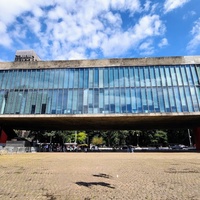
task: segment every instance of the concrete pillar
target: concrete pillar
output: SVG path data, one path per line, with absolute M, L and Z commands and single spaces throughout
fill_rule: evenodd
M 198 150 L 200 150 L 200 127 L 198 127 L 194 129 L 195 141 L 197 151 Z

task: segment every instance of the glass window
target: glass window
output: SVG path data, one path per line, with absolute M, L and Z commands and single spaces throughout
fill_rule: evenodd
M 136 88 L 136 92 L 137 106 L 137 112 L 141 113 L 142 112 L 142 108 L 141 95 L 141 89 L 140 88 Z
M 51 98 L 49 97 L 48 96 L 48 90 L 43 90 L 42 93 L 42 102 L 40 112 L 42 114 L 47 114 L 48 112 L 48 107 L 47 109 L 49 99 Z
M 188 111 L 188 107 L 187 107 L 185 95 L 184 88 L 183 87 L 179 87 L 180 95 L 181 102 L 182 104 L 182 108 L 183 112 L 187 112 Z
M 190 66 L 188 65 L 186 65 L 186 72 L 188 80 L 189 85 L 193 85 L 194 84 L 191 72 Z
M 168 86 L 172 86 L 172 83 L 170 71 L 169 67 L 166 66 L 165 69 L 165 71 L 167 83 Z
M 84 88 L 88 88 L 89 84 L 89 70 L 88 69 L 84 69 Z
M 104 112 L 104 91 L 105 90 L 101 89 L 99 91 L 99 112 L 102 113 Z
M 88 89 L 84 89 L 83 94 L 83 111 L 84 113 L 88 113 L 88 96 L 89 90 Z
M 135 81 L 135 86 L 138 87 L 140 86 L 139 71 L 138 69 L 140 68 L 136 67 L 135 69 L 134 67 Z
M 74 72 L 74 88 L 78 88 L 79 79 L 79 75 L 78 77 L 79 73 L 78 69 L 75 69 Z
M 197 73 L 195 68 L 196 67 L 192 65 L 191 67 L 192 77 L 193 75 L 194 84 L 197 85 L 199 84 L 199 79 L 198 81 Z
M 13 77 L 13 71 L 8 71 L 6 83 L 6 89 L 10 89 L 11 88 L 11 84 Z
M 145 67 L 144 69 L 145 79 L 146 86 L 149 87 L 150 85 L 150 78 L 149 67 Z
M 121 109 L 122 113 L 126 113 L 126 100 L 125 97 L 126 99 L 125 93 L 125 89 L 123 88 L 122 87 L 120 93 L 120 97 Z
M 45 70 L 44 73 L 44 89 L 47 89 L 49 84 L 50 72 L 49 70 Z M 37 74 L 38 73 L 36 70 L 36 75 L 35 79 L 36 78 L 38 81 L 39 77 L 38 75 L 40 74 Z M 35 88 L 35 87 L 34 86 L 34 88 Z
M 109 109 L 110 111 L 109 106 L 109 90 L 108 89 L 104 89 L 104 113 L 109 113 Z
M 194 111 L 193 106 L 192 99 L 191 101 L 191 96 L 190 92 L 189 87 L 185 87 L 186 101 L 187 101 L 188 109 L 189 112 L 193 112 Z
M 113 68 L 109 68 L 109 87 L 114 87 L 114 69 Z
M 129 68 L 130 82 L 130 86 L 133 87 L 135 86 L 135 80 L 133 67 L 131 67 Z
M 119 87 L 119 68 L 114 68 L 114 87 Z
M 163 89 L 159 87 L 158 90 L 158 96 L 159 104 L 160 112 L 165 112 L 164 100 L 163 95 Z
M 164 87 L 163 90 L 164 100 L 165 106 L 165 110 L 166 112 L 170 112 L 171 111 L 169 103 L 169 98 L 168 91 L 166 87 Z
M 194 87 L 190 87 L 190 91 L 192 100 L 193 101 L 194 111 L 199 111 L 199 105 L 197 100 L 196 91 Z
M 99 87 L 102 88 L 103 88 L 103 82 L 104 78 L 103 73 L 103 68 L 100 68 L 99 71 Z
M 108 71 L 109 73 L 108 68 L 104 68 L 104 87 L 108 87 L 108 77 L 109 79 L 108 75 Z
M 156 88 L 152 88 L 153 101 L 154 105 L 155 112 L 160 112 L 158 101 L 158 97 L 157 90 Z
M 57 96 L 58 90 L 53 90 L 52 102 L 51 109 L 51 114 L 56 114 L 56 110 L 57 100 Z
M 77 106 L 78 100 L 78 90 L 76 89 L 74 89 L 73 94 L 73 99 L 72 108 L 72 112 L 73 114 L 77 114 L 78 112 Z
M 119 68 L 119 85 L 120 87 L 124 87 L 125 86 L 124 73 L 124 68 Z
M 54 86 L 53 84 L 54 88 L 58 88 L 59 86 L 59 70 L 57 69 L 55 70 L 54 81 Z
M 41 112 L 42 102 L 43 90 L 38 90 L 37 93 L 36 101 L 35 108 L 35 112 L 36 114 L 40 114 Z
M 74 86 L 74 70 L 73 69 L 69 69 L 69 88 L 73 88 Z
M 73 90 L 71 89 L 68 90 L 67 104 L 67 114 L 72 114 L 72 110 L 73 96 Z
M 130 81 L 129 73 L 129 69 L 127 66 L 125 69 L 124 67 L 124 71 L 125 83 L 125 87 L 129 87 L 130 85 L 129 79 Z
M 137 109 L 136 98 L 136 92 L 135 88 L 131 88 L 131 99 L 132 111 L 133 113 L 137 113 Z
M 93 88 L 94 78 L 94 73 L 93 69 L 89 69 L 89 88 Z
M 126 96 L 126 111 L 127 113 L 131 113 L 132 111 L 131 103 L 131 99 L 130 88 L 126 88 L 125 90 Z
M 151 66 L 150 69 L 150 74 L 151 84 L 152 86 L 156 86 L 156 80 L 155 75 L 155 71 L 153 66 Z
M 119 88 L 115 88 L 115 113 L 120 113 L 121 112 L 120 105 L 120 89 Z
M 64 69 L 60 69 L 59 72 L 59 79 L 58 88 L 61 89 L 63 88 L 64 84 Z M 78 81 L 77 79 L 77 83 L 78 85 Z
M 186 66 L 181 66 L 180 70 L 181 68 L 181 72 L 183 83 L 183 85 L 188 85 L 188 81 L 186 76 L 185 67 Z
M 23 70 L 16 70 L 15 69 L 14 74 L 12 85 L 12 88 L 16 88 L 16 89 L 20 88 L 21 82 L 21 71 Z
M 79 69 L 79 88 L 83 88 L 84 77 L 84 73 L 83 69 Z
M 33 85 L 34 90 L 35 89 L 38 89 L 39 88 L 39 84 L 40 74 L 39 70 L 35 70 L 35 76 L 33 82 L 34 80 Z
M 40 70 L 40 74 L 39 83 L 39 89 L 43 89 L 44 83 L 44 70 Z
M 95 68 L 94 71 L 94 87 L 97 88 L 99 87 L 99 72 L 98 68 Z
M 146 96 L 146 89 L 145 88 L 141 88 L 141 96 L 142 100 L 141 98 L 142 102 L 143 110 L 144 113 L 148 113 L 147 99 Z
M 145 85 L 144 74 L 143 67 L 140 67 L 139 70 L 140 79 L 141 87 L 144 87 Z
M 58 91 L 57 98 L 56 113 L 57 114 L 62 114 L 62 108 L 63 94 L 63 90 L 61 89 L 59 90 Z
M 161 80 L 160 75 L 159 68 L 157 65 L 155 68 L 155 72 L 156 82 L 157 86 L 161 86 Z
M 49 84 L 49 88 L 51 88 L 51 90 L 54 86 L 53 87 L 54 83 L 54 70 L 50 70 L 49 73 L 50 71 Z
M 175 103 L 176 101 L 177 112 L 182 112 L 181 101 L 178 87 L 174 87 Z
M 78 114 L 82 114 L 83 112 L 83 90 L 82 89 L 78 89 Z
M 175 103 L 174 93 L 172 87 L 169 87 L 168 89 L 169 95 L 169 99 L 172 113 L 173 112 L 177 112 L 176 106 Z
M 182 79 L 180 70 L 179 66 L 176 66 L 175 68 L 177 79 L 178 84 L 179 86 L 184 85 L 182 83 Z
M 66 114 L 67 114 L 67 104 L 68 94 L 68 90 L 66 89 L 64 89 L 63 96 L 63 113 Z
M 147 103 L 149 112 L 154 112 L 154 109 L 153 100 L 151 88 L 147 88 Z
M 46 113 L 49 114 L 51 113 L 52 97 L 53 95 L 53 90 L 48 90 L 47 93 L 47 100 Z
M 170 66 L 170 72 L 172 80 L 172 82 L 173 86 L 177 86 L 177 82 L 176 75 L 175 71 L 174 66 Z
M 94 105 L 93 103 L 94 107 L 94 113 L 99 113 L 99 89 L 95 88 L 94 91 L 94 98 L 93 96 L 94 100 Z
M 109 94 L 110 99 L 109 97 L 110 107 L 110 112 L 113 113 L 115 112 L 115 101 L 114 94 L 114 90 L 112 87 L 110 90 L 110 96 Z
M 65 69 L 64 72 L 64 88 L 66 88 L 66 90 L 69 86 L 68 82 L 69 84 L 69 69 Z M 79 84 L 80 83 L 81 77 L 79 80 Z
M 160 68 L 160 72 L 161 78 L 162 86 L 166 86 L 166 76 L 164 70 L 164 66 L 163 66 L 161 67 Z

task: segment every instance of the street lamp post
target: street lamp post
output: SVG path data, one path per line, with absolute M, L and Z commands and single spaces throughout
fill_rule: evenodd
M 137 138 L 137 147 L 139 147 L 139 134 L 138 133 L 136 134 Z
M 191 138 L 190 131 L 188 128 L 188 135 L 190 147 L 192 146 Z

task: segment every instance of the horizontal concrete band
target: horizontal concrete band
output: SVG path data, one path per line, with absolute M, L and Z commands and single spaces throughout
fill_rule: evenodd
M 82 115 L 0 115 L 0 126 L 5 127 L 9 127 L 15 129 L 40 129 L 63 130 L 124 130 L 141 129 L 172 128 L 194 128 L 200 126 L 200 111 L 195 113 L 173 113 L 137 114 L 112 114 Z
M 39 69 L 60 68 L 69 68 L 98 67 L 125 66 L 154 66 L 165 65 L 196 64 L 200 64 L 200 56 L 182 56 L 178 57 L 166 57 L 144 58 L 135 58 L 113 59 L 109 59 L 79 60 L 75 60 L 53 61 L 43 61 L 11 62 L 0 62 L 0 70 L 19 69 Z

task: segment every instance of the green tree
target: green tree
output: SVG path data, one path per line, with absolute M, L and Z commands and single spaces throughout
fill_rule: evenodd
M 88 135 L 84 132 L 79 132 L 77 135 L 77 141 L 80 145 L 81 144 L 85 143 L 87 136 Z
M 49 137 L 49 143 L 52 143 L 52 139 L 56 136 L 57 132 L 55 131 L 44 131 L 46 132 L 42 135 Z
M 99 146 L 103 144 L 104 142 L 103 137 L 100 137 L 94 136 L 91 142 L 93 145 Z

